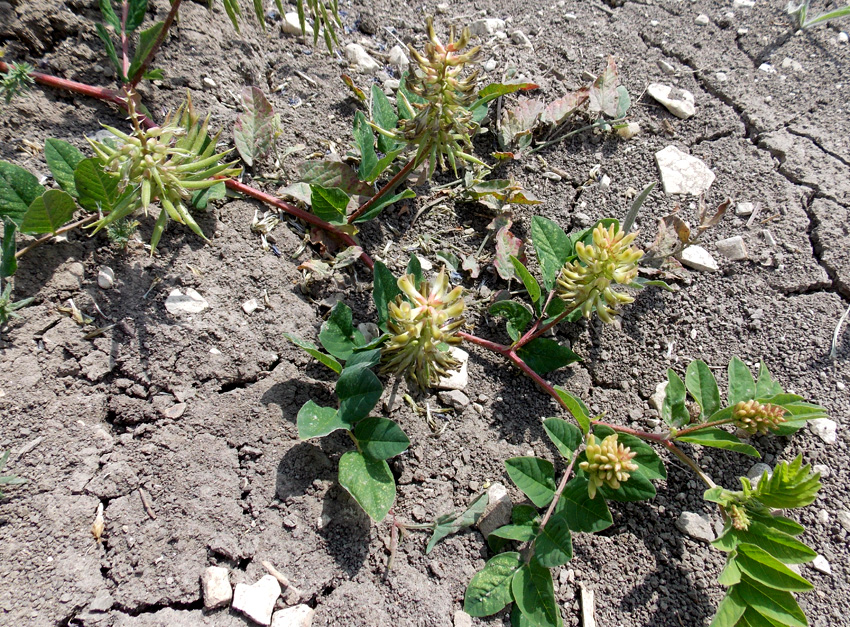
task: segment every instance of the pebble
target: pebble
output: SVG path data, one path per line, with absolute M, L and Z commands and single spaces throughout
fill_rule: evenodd
M 809 421 L 808 426 L 811 433 L 818 436 L 821 440 L 827 444 L 834 444 L 837 440 L 837 426 L 836 422 L 828 418 L 817 418 Z
M 836 517 L 839 523 L 846 531 L 850 532 L 850 512 L 844 511 L 839 511 Z
M 494 71 L 497 67 L 497 61 L 492 58 L 487 61 L 486 61 L 484 65 L 484 69 L 486 72 L 490 72 Z
M 751 8 L 755 6 L 755 0 L 734 0 L 733 5 L 734 7 L 745 8 Z
M 685 248 L 680 255 L 680 259 L 683 264 L 695 270 L 705 272 L 717 272 L 719 268 L 718 264 L 710 254 L 703 247 L 692 245 Z
M 745 243 L 741 236 L 736 236 L 718 241 L 715 244 L 719 253 L 731 261 L 738 261 L 747 259 L 748 255 Z
M 300 36 L 302 33 L 299 18 L 297 12 L 289 12 L 285 14 L 281 27 L 284 34 Z M 311 37 L 313 36 L 313 30 L 310 24 L 306 22 L 304 35 Z
M 607 175 L 603 175 L 599 181 L 599 185 L 601 189 L 609 189 L 611 184 L 611 180 L 610 176 Z
M 741 202 L 736 205 L 735 214 L 738 216 L 750 216 L 753 212 L 755 208 L 754 203 L 750 202 Z
M 481 404 L 477 403 L 472 403 L 472 406 L 475 412 L 479 414 L 483 414 L 484 410 L 484 408 Z
M 660 171 L 665 194 L 691 194 L 697 196 L 707 191 L 715 179 L 715 175 L 702 160 L 692 156 L 671 145 L 664 149 L 655 153 L 656 161 Z
M 346 57 L 350 64 L 356 68 L 359 72 L 367 74 L 376 74 L 381 68 L 380 64 L 375 59 L 371 57 L 361 45 L 354 43 L 348 43 L 345 48 Z
M 759 67 L 758 69 L 763 72 L 770 74 L 771 73 L 775 73 L 776 71 L 771 64 L 767 63 L 762 63 Z
M 409 66 L 409 60 L 404 49 L 399 45 L 395 45 L 390 49 L 388 57 L 389 64 L 398 68 L 401 73 L 406 72 Z
M 449 351 L 461 364 L 459 370 L 450 371 L 448 376 L 440 378 L 436 386 L 437 389 L 446 390 L 462 390 L 466 388 L 469 380 L 468 369 L 467 365 L 468 363 L 469 354 L 462 350 L 456 347 L 450 347 Z
M 669 63 L 663 59 L 657 60 L 657 65 L 662 72 L 667 75 L 674 75 L 676 72 L 675 68 Z
M 709 24 L 710 20 L 708 16 L 704 14 L 699 14 L 696 19 L 695 17 L 694 23 L 699 26 L 704 26 Z
M 259 303 L 256 298 L 252 298 L 242 304 L 242 309 L 246 314 L 250 315 L 259 308 Z
M 454 613 L 453 622 L 453 627 L 472 627 L 472 617 L 468 614 L 462 610 L 458 610 Z
M 666 394 L 666 388 L 669 382 L 665 380 L 659 383 L 656 387 L 655 392 L 651 396 L 649 400 L 649 405 L 660 413 Z
M 586 587 L 584 583 L 579 583 L 580 588 L 582 615 L 582 627 L 596 627 L 595 614 L 595 595 L 593 589 Z
M 97 279 L 98 284 L 100 288 L 105 289 L 109 289 L 113 287 L 114 283 L 114 272 L 109 266 L 104 266 L 100 268 Z
M 747 473 L 747 476 L 750 480 L 754 489 L 757 485 L 766 471 L 769 479 L 772 475 L 772 468 L 768 465 L 764 463 L 756 463 L 751 467 Z
M 208 77 L 204 77 L 202 80 L 203 85 L 207 88 L 212 89 L 218 88 L 216 83 L 212 78 Z
M 825 465 L 821 464 L 817 464 L 812 466 L 812 471 L 820 474 L 821 479 L 825 479 L 829 477 L 831 473 L 831 471 L 829 467 Z
M 639 134 L 641 130 L 640 124 L 637 122 L 631 122 L 626 125 L 622 127 L 617 129 L 617 133 L 620 138 L 627 140 L 631 139 Z
M 558 174 L 554 172 L 549 171 L 545 171 L 541 176 L 547 179 L 555 181 L 561 181 L 562 177 Z
M 832 575 L 831 564 L 822 555 L 818 555 L 811 563 L 812 567 L 820 572 L 828 575 Z
M 204 604 L 204 608 L 207 610 L 218 608 L 229 604 L 233 596 L 233 591 L 229 579 L 229 574 L 226 568 L 216 566 L 212 566 L 205 569 L 201 577 Z
M 87 608 L 91 612 L 106 612 L 114 606 L 114 600 L 107 590 L 101 590 L 96 593 L 94 598 Z
M 780 66 L 785 69 L 791 69 L 796 72 L 800 72 L 805 71 L 801 63 L 795 60 L 785 56 Z
M 683 119 L 687 119 L 691 117 L 695 114 L 695 99 L 693 94 L 689 91 L 658 83 L 651 83 L 647 88 L 647 92 L 650 96 L 663 105 L 671 113 L 677 117 Z
M 442 391 L 437 394 L 441 403 L 451 406 L 457 411 L 461 412 L 470 405 L 470 400 L 466 394 L 459 390 L 452 390 L 448 391 Z
M 517 30 L 512 32 L 511 36 L 511 40 L 514 44 L 523 46 L 527 48 L 532 49 L 533 47 L 528 37 L 522 30 Z
M 486 18 L 478 20 L 471 25 L 470 30 L 472 35 L 485 36 L 495 35 L 497 31 L 503 31 L 506 25 L 504 20 L 496 18 Z
M 513 505 L 510 497 L 505 487 L 502 483 L 496 482 L 491 485 L 487 492 L 488 498 L 488 503 L 484 511 L 478 520 L 477 527 L 486 540 L 491 532 L 498 528 L 510 523 Z
M 266 575 L 252 585 L 242 584 L 237 584 L 234 592 L 232 608 L 243 613 L 255 622 L 266 626 L 270 625 L 275 604 L 281 592 L 280 584 L 274 576 Z
M 284 609 L 280 610 L 274 613 L 272 620 L 271 627 L 311 627 L 316 610 L 305 604 L 300 604 Z
M 843 31 L 838 34 L 837 38 L 837 42 L 841 44 L 847 44 L 850 39 L 850 35 L 846 32 Z
M 450 4 L 445 3 L 441 3 L 436 6 L 436 12 L 439 16 L 440 15 L 448 13 Z
M 165 302 L 165 307 L 168 312 L 174 315 L 183 314 L 194 314 L 202 312 L 209 307 L 209 303 L 195 290 L 191 288 L 187 288 L 185 294 L 176 288 L 170 292 Z
M 393 92 L 399 89 L 400 85 L 400 80 L 396 79 L 389 78 L 383 82 L 383 87 L 385 91 Z
M 718 82 L 727 82 L 728 78 L 727 74 L 724 72 L 715 72 L 715 77 Z
M 829 523 L 830 516 L 827 510 L 822 509 L 818 511 L 817 517 L 820 523 L 825 525 Z
M 169 408 L 163 412 L 165 417 L 171 419 L 177 419 L 181 417 L 184 413 L 187 407 L 187 403 L 177 403 Z
M 689 512 L 682 512 L 679 516 L 675 523 L 676 527 L 683 533 L 695 539 L 709 543 L 715 539 L 715 534 L 710 521 L 705 517 L 695 513 Z

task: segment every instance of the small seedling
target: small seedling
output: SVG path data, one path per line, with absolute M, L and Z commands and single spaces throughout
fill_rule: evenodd
M 34 70 L 33 66 L 24 62 L 22 63 L 11 63 L 7 72 L 0 74 L 0 96 L 1 94 L 8 105 L 14 97 L 26 91 L 34 84 L 34 80 L 31 75 Z
M 0 485 L 7 485 L 11 486 L 24 484 L 28 480 L 12 475 L 0 475 Z M 0 454 L 0 473 L 3 470 L 10 456 L 10 451 Z M 0 499 L 4 499 L 5 495 L 0 489 Z
M 804 0 L 800 3 L 790 2 L 787 6 L 787 12 L 796 22 L 796 24 L 799 29 L 805 30 L 814 26 L 845 17 L 850 16 L 850 5 L 827 12 L 812 18 L 807 17 L 810 5 L 810 0 Z

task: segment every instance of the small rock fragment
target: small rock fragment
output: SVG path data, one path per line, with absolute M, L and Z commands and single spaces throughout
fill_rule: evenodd
M 202 312 L 209 307 L 209 303 L 195 290 L 191 288 L 187 288 L 184 295 L 179 289 L 175 288 L 170 293 L 165 302 L 166 310 L 173 315 L 184 314 L 194 314 Z
M 825 479 L 829 477 L 831 473 L 830 468 L 826 465 L 821 464 L 817 464 L 812 466 L 812 471 L 820 474 L 820 479 Z
M 497 67 L 497 61 L 492 58 L 485 62 L 484 66 L 484 70 L 487 72 L 493 72 Z
M 453 357 L 460 362 L 460 369 L 449 372 L 448 376 L 440 378 L 435 388 L 443 390 L 462 390 L 467 387 L 469 378 L 467 366 L 469 355 L 464 351 L 456 347 L 450 347 L 449 350 Z
M 728 75 L 724 72 L 715 72 L 715 77 L 718 82 L 727 82 L 728 80 Z
M 641 129 L 639 122 L 631 122 L 626 125 L 617 129 L 617 135 L 623 139 L 627 140 L 631 139 L 640 133 Z
M 442 15 L 448 13 L 450 4 L 446 3 L 441 3 L 436 6 L 436 12 L 438 15 Z
M 818 418 L 816 419 L 809 420 L 808 425 L 809 429 L 813 434 L 818 436 L 821 440 L 827 444 L 834 444 L 837 440 L 837 426 L 836 422 L 828 418 Z
M 666 396 L 666 388 L 669 382 L 667 381 L 661 381 L 656 387 L 655 391 L 649 399 L 649 406 L 660 412 Z
M 847 32 L 843 31 L 838 34 L 838 35 L 836 39 L 839 44 L 847 44 L 850 40 L 850 36 Z
M 498 482 L 491 485 L 487 492 L 488 496 L 488 503 L 484 511 L 478 520 L 477 527 L 486 540 L 492 531 L 511 522 L 512 507 L 512 501 L 504 485 Z
M 181 417 L 185 411 L 187 407 L 187 403 L 177 403 L 164 411 L 164 416 L 171 419 L 176 419 Z
M 246 314 L 250 315 L 259 308 L 259 303 L 256 298 L 252 298 L 242 304 L 242 309 Z
M 470 401 L 466 394 L 459 390 L 451 390 L 449 391 L 441 391 L 438 395 L 441 403 L 453 407 L 456 411 L 461 412 L 469 405 Z
M 750 480 L 754 489 L 758 484 L 766 471 L 768 479 L 772 476 L 772 469 L 769 465 L 762 463 L 755 463 L 747 473 L 747 476 Z
M 718 271 L 719 267 L 717 263 L 711 255 L 703 247 L 692 245 L 685 248 L 680 255 L 680 259 L 683 264 L 697 271 L 710 272 L 714 272 Z
M 844 529 L 846 531 L 850 532 L 850 512 L 844 511 L 839 511 L 836 517 L 839 523 Z
M 305 604 L 300 604 L 275 612 L 272 620 L 271 627 L 311 627 L 315 611 L 309 606 Z
M 667 75 L 673 75 L 676 71 L 674 67 L 669 63 L 662 59 L 657 60 L 657 65 L 662 72 Z
M 695 539 L 709 543 L 715 539 L 715 534 L 710 521 L 705 517 L 695 513 L 689 512 L 682 512 L 679 516 L 675 523 L 676 527 L 683 533 Z
M 812 567 L 820 572 L 828 575 L 832 575 L 831 565 L 822 555 L 818 555 L 811 563 Z
M 285 14 L 281 27 L 283 33 L 291 35 L 302 35 L 301 26 L 297 12 L 289 12 Z M 309 23 L 305 23 L 305 30 L 304 35 L 311 37 L 313 36 L 313 29 Z
M 754 203 L 750 202 L 742 202 L 737 204 L 735 212 L 737 216 L 748 216 L 752 214 L 754 210 Z
M 755 0 L 734 0 L 733 5 L 734 7 L 743 8 L 751 8 L 755 6 Z
M 511 34 L 511 40 L 514 44 L 523 46 L 530 49 L 533 48 L 531 42 L 526 34 L 523 31 L 517 30 Z
M 462 610 L 457 610 L 454 615 L 453 620 L 453 627 L 472 627 L 472 617 L 468 614 Z
M 409 60 L 404 49 L 399 44 L 390 49 L 388 57 L 389 64 L 399 69 L 402 73 L 408 69 L 409 65 Z
M 361 45 L 354 43 L 350 43 L 345 46 L 346 57 L 350 64 L 355 67 L 358 71 L 367 74 L 374 74 L 380 70 L 381 66 L 375 59 L 371 57 Z
M 255 622 L 266 626 L 270 625 L 273 610 L 277 599 L 280 595 L 281 591 L 280 583 L 271 575 L 266 575 L 252 585 L 242 584 L 237 584 L 234 592 L 232 608 L 243 613 Z
M 696 19 L 695 17 L 694 23 L 699 26 L 704 26 L 709 24 L 710 23 L 710 19 L 707 15 L 703 14 L 699 14 Z
M 767 229 L 763 229 L 760 233 L 765 242 L 766 245 L 770 247 L 776 247 L 776 242 L 771 232 Z
M 801 63 L 795 60 L 785 56 L 780 66 L 784 69 L 791 69 L 796 72 L 800 72 L 805 71 Z
M 762 63 L 759 67 L 758 69 L 763 72 L 768 73 L 768 74 L 775 73 L 776 71 L 771 64 L 767 63 Z
M 470 30 L 472 35 L 485 36 L 493 35 L 498 31 L 503 31 L 506 25 L 504 20 L 496 18 L 485 18 L 478 20 L 471 25 Z
M 703 161 L 686 153 L 672 145 L 654 154 L 660 171 L 665 194 L 691 194 L 697 196 L 709 189 L 715 178 L 714 174 Z
M 204 570 L 201 577 L 204 605 L 205 609 L 209 610 L 225 606 L 230 603 L 233 596 L 233 591 L 229 579 L 229 574 L 227 569 L 222 567 L 212 566 Z
M 202 80 L 203 85 L 207 88 L 209 89 L 213 89 L 217 88 L 217 84 L 216 83 L 212 78 L 208 77 L 204 77 Z
M 114 604 L 114 600 L 107 590 L 99 590 L 96 594 L 94 598 L 87 608 L 89 612 L 106 612 L 112 608 Z
M 100 288 L 105 289 L 109 289 L 113 287 L 114 283 L 114 272 L 109 266 L 104 266 L 100 268 L 97 279 L 98 284 Z
M 748 255 L 745 243 L 741 236 L 736 236 L 718 241 L 715 244 L 719 253 L 731 261 L 738 261 L 747 259 Z
M 694 95 L 689 91 L 658 83 L 652 83 L 647 88 L 647 93 L 658 102 L 665 106 L 670 113 L 682 119 L 687 119 L 691 117 L 695 114 L 695 102 Z
M 593 589 L 586 587 L 584 583 L 580 583 L 581 602 L 582 614 L 582 627 L 596 627 L 595 614 L 595 601 Z

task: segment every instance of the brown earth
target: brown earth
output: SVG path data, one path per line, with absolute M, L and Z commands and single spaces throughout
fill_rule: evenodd
M 392 571 L 385 577 L 390 524 L 371 524 L 336 481 L 336 461 L 347 448 L 343 435 L 300 443 L 294 416 L 307 399 L 331 405 L 333 377 L 283 338 L 285 331 L 313 340 L 327 308 L 320 301 L 340 292 L 360 322 L 374 320 L 369 274 L 357 265 L 303 294 L 299 288 L 302 233 L 283 224 L 274 231 L 282 259 L 263 251 L 249 227 L 257 203 L 231 199 L 198 220 L 213 242 L 207 246 L 185 229 L 170 227 L 153 259 L 140 248 L 117 252 L 103 237 L 74 233 L 23 258 L 16 280 L 17 296 L 36 298 L 0 340 L 0 448 L 13 451 L 8 470 L 29 480 L 0 503 L 0 623 L 7 625 L 244 625 L 246 620 L 225 610 L 204 615 L 198 576 L 211 563 L 230 567 L 234 583 L 258 580 L 267 559 L 291 579 L 317 611 L 314 626 L 450 626 L 469 579 L 490 555 L 477 530 L 450 537 L 425 556 L 426 533 L 415 533 L 401 543 Z M 817 503 L 799 513 L 807 542 L 831 562 L 832 576 L 803 567 L 817 589 L 799 599 L 814 626 L 847 624 L 850 605 L 847 541 L 847 437 L 850 334 L 841 334 L 836 359 L 829 358 L 832 333 L 850 298 L 850 91 L 850 46 L 836 38 L 843 23 L 795 35 L 780 0 L 758 0 L 752 9 L 731 2 L 483 2 L 453 1 L 437 25 L 466 24 L 483 15 L 507 20 L 508 39 L 484 39 L 484 60 L 495 59 L 494 81 L 510 68 L 538 83 L 548 101 L 581 84 L 582 71 L 599 72 L 612 54 L 634 102 L 630 114 L 644 132 L 629 142 L 584 133 L 542 153 L 546 161 L 572 178 L 555 182 L 541 176 L 547 168 L 530 158 L 502 169 L 545 201 L 538 208 L 515 207 L 516 234 L 526 236 L 533 212 L 556 220 L 568 230 L 602 217 L 623 216 L 630 203 L 625 191 L 659 179 L 653 153 L 672 144 L 704 160 L 717 175 L 707 201 L 761 202 L 761 216 L 751 228 L 732 212 L 706 239 L 722 266 L 718 274 L 693 273 L 672 293 L 646 289 L 625 313 L 621 330 L 583 322 L 562 331 L 585 361 L 550 376 L 615 421 L 644 428 L 657 416 L 647 401 L 669 366 L 680 372 L 691 358 L 722 367 L 734 353 L 752 365 L 762 358 L 785 386 L 825 406 L 839 425 L 838 441 L 831 447 L 806 430 L 792 438 L 755 438 L 768 465 L 796 456 L 831 469 Z M 199 111 L 212 113 L 214 127 L 232 128 L 242 87 L 254 84 L 265 90 L 283 120 L 279 150 L 303 142 L 307 149 L 285 160 L 289 169 L 309 152 L 347 149 L 355 105 L 338 76 L 348 64 L 272 27 L 263 35 L 246 4 L 242 35 L 232 32 L 220 7 L 188 2 L 157 60 L 167 79 L 142 91 L 152 113 L 176 107 L 188 87 Z M 615 524 L 602 534 L 575 537 L 575 558 L 556 575 L 556 592 L 568 625 L 580 625 L 579 585 L 595 589 L 599 627 L 707 625 L 723 592 L 716 579 L 724 555 L 678 532 L 673 524 L 682 511 L 703 512 L 717 520 L 693 474 L 672 461 L 652 503 L 613 504 Z M 395 514 L 406 521 L 424 509 L 426 520 L 466 504 L 488 481 L 508 482 L 502 461 L 529 451 L 555 458 L 538 419 L 560 411 L 532 382 L 471 347 L 469 397 L 484 407 L 440 416 L 448 425 L 439 437 L 403 403 L 391 413 L 412 439 L 411 449 L 392 462 L 399 486 Z M 98 4 L 92 0 L 0 2 L 0 43 L 7 44 L 6 56 L 70 79 L 112 85 L 105 56 L 94 29 Z M 65 139 L 82 148 L 101 123 L 124 124 L 114 108 L 82 97 L 37 88 L 0 109 L 0 157 L 44 175 L 44 158 L 25 151 L 21 140 Z M 490 217 L 469 205 L 431 209 L 411 227 L 411 218 L 430 197 L 425 189 L 407 212 L 397 207 L 363 230 L 363 244 L 398 273 L 424 234 L 437 236 L 467 251 L 477 250 Z M 422 18 L 437 6 L 355 1 L 343 6 L 343 43 L 360 40 L 379 57 L 399 40 L 423 42 Z M 696 94 L 697 115 L 679 121 L 642 92 L 650 81 L 674 84 Z M 733 488 L 754 462 L 722 451 L 692 451 L 714 480 Z M 167 314 L 163 300 L 176 288 L 194 287 L 211 308 L 190 318 Z M 643 245 L 652 242 L 655 221 L 679 202 L 656 189 L 639 217 Z M 56 312 L 70 298 L 100 326 L 117 325 L 91 341 L 74 321 Z M 715 253 L 714 240 L 743 235 L 751 260 L 731 263 Z M 490 270 L 465 283 L 472 303 L 507 285 Z M 480 334 L 504 341 L 504 331 L 478 307 L 470 319 Z M 89 532 L 98 503 L 103 503 L 106 531 L 99 545 Z M 115 288 L 102 291 L 95 280 L 102 265 L 115 269 Z M 580 189 L 594 163 L 612 183 Z M 267 292 L 271 304 L 247 316 L 240 305 Z M 169 2 L 154 0 L 148 19 L 163 18 Z M 511 43 L 511 31 L 528 34 L 534 50 Z M 693 199 L 683 199 L 684 217 L 695 222 Z M 509 625 L 506 613 L 474 624 Z M 155 520 L 143 508 L 139 487 L 148 494 Z M 487 136 L 478 143 L 483 155 L 495 149 Z M 673 77 L 658 69 L 661 59 L 675 68 Z M 711 17 L 708 26 L 694 25 L 699 12 Z M 142 237 L 148 237 L 153 220 L 143 218 Z M 434 251 L 417 251 L 436 264 Z M 317 89 L 295 73 L 315 78 Z

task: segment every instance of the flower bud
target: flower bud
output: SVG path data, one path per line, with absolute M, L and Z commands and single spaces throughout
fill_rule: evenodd
M 785 422 L 785 409 L 780 406 L 769 404 L 762 404 L 755 400 L 742 401 L 735 405 L 733 416 L 734 424 L 752 435 L 759 433 L 766 434 L 770 431 L 776 429 L 780 423 Z
M 588 493 L 591 499 L 595 498 L 598 488 L 605 484 L 614 490 L 619 489 L 621 484 L 629 479 L 631 472 L 638 470 L 638 465 L 631 460 L 637 455 L 631 449 L 618 442 L 618 435 L 614 433 L 604 438 L 601 443 L 597 445 L 595 436 L 591 433 L 587 437 L 586 455 L 587 460 L 580 463 L 579 467 L 588 474 Z

